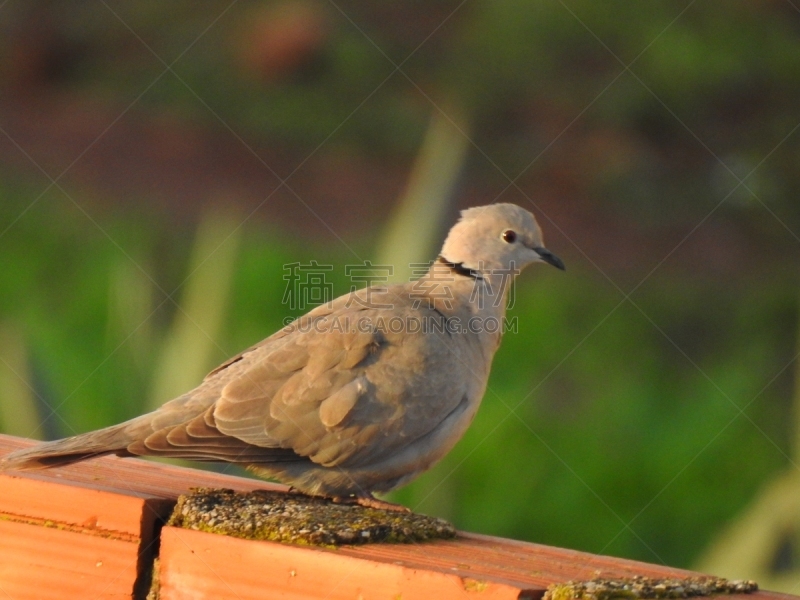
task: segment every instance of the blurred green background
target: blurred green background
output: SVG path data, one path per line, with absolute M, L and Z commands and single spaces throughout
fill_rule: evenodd
M 207 370 L 303 312 L 283 304 L 288 262 L 329 264 L 334 294 L 350 291 L 344 267 L 367 260 L 402 265 L 431 258 L 460 207 L 511 201 L 535 212 L 551 249 L 569 265 L 566 274 L 540 266 L 521 276 L 511 313 L 520 328 L 503 340 L 479 416 L 463 440 L 440 465 L 391 497 L 421 512 L 445 516 L 462 529 L 756 579 L 766 588 L 800 592 L 800 430 L 797 425 L 798 247 L 800 240 L 800 6 L 790 1 L 627 2 L 483 0 L 374 3 L 356 1 L 49 2 L 0 2 L 0 426 L 5 433 L 44 439 L 71 435 L 132 417 L 197 384 Z

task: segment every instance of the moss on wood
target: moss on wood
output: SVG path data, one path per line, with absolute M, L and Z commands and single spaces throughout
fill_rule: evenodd
M 444 520 L 423 515 L 334 503 L 329 499 L 262 490 L 250 492 L 236 492 L 232 490 L 200 488 L 180 497 L 169 521 L 169 525 L 248 539 L 274 541 L 302 545 L 333 547 L 344 544 L 359 544 L 385 542 L 394 543 L 407 543 L 454 537 L 456 533 L 454 527 Z

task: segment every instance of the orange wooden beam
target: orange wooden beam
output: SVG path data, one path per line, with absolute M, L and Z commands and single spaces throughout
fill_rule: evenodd
M 320 549 L 241 539 L 161 525 L 179 495 L 194 487 L 223 487 L 242 491 L 285 488 L 274 484 L 138 460 L 106 457 L 52 470 L 0 475 L 0 598 L 45 599 L 142 597 L 157 545 L 161 599 L 230 599 L 243 600 L 268 597 L 295 598 L 432 598 L 539 599 L 548 585 L 572 580 L 640 575 L 653 577 L 686 576 L 689 572 L 657 565 L 462 532 L 454 539 L 415 544 L 376 544 Z M 31 442 L 0 435 L 0 455 Z M 750 600 L 778 600 L 798 597 L 762 591 L 746 596 Z
M 277 490 L 285 487 L 138 460 L 113 458 L 97 459 L 61 468 L 23 473 L 0 474 L 0 598 L 26 599 L 115 598 L 141 596 L 148 579 L 160 524 L 169 516 L 177 496 L 196 486 L 221 487 L 249 490 L 267 486 Z M 0 435 L 0 456 L 31 442 Z

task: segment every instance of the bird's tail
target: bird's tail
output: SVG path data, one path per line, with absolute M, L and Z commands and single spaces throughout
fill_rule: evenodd
M 126 449 L 129 444 L 136 440 L 131 421 L 125 423 L 59 440 L 42 443 L 32 447 L 16 451 L 0 458 L 0 472 L 10 470 L 33 470 L 66 465 L 89 458 L 110 454 L 125 456 L 131 455 Z

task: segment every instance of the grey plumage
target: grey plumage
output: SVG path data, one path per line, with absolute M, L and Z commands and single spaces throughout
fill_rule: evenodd
M 460 221 L 451 229 L 438 262 L 417 282 L 364 289 L 348 294 L 318 308 L 212 371 L 198 387 L 167 403 L 155 411 L 118 425 L 15 452 L 0 460 L 0 470 L 46 468 L 105 454 L 159 456 L 240 463 L 310 494 L 339 497 L 352 496 L 370 502 L 374 491 L 387 491 L 413 479 L 443 457 L 462 436 L 478 409 L 502 331 L 485 326 L 499 323 L 505 314 L 505 295 L 516 271 L 533 262 L 548 262 L 563 269 L 563 263 L 543 247 L 541 233 L 532 215 L 515 205 L 499 204 L 465 210 Z

